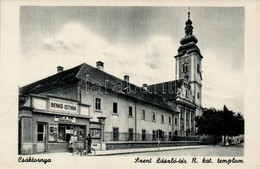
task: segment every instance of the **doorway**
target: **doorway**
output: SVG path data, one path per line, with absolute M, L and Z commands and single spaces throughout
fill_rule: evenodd
M 46 124 L 44 123 L 37 123 L 37 153 L 46 152 Z

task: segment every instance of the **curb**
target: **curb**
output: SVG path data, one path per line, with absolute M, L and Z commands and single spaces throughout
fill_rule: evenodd
M 177 147 L 167 149 L 159 150 L 147 150 L 141 151 L 125 152 L 111 153 L 101 154 L 97 154 L 94 156 L 109 156 L 116 155 L 131 154 L 144 153 L 155 152 L 168 151 L 177 150 L 192 149 L 203 148 L 212 147 L 210 146 L 205 146 L 201 147 L 189 147 L 175 148 Z

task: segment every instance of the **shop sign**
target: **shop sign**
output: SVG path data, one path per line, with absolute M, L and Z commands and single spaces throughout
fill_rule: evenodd
M 55 110 L 63 111 L 68 112 L 72 112 L 77 113 L 77 105 L 66 103 L 59 102 L 55 101 L 50 101 L 50 109 Z
M 57 122 L 67 122 L 76 123 L 76 118 L 74 117 L 65 116 L 59 115 L 55 115 L 54 117 L 54 121 Z

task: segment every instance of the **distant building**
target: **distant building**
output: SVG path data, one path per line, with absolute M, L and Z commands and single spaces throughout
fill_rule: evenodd
M 198 41 L 192 32 L 193 28 L 189 15 L 185 28 L 185 37 L 181 39 L 178 53 L 175 57 L 176 61 L 176 80 L 162 83 L 149 85 L 145 84 L 141 87 L 132 84 L 128 75 L 121 79 L 109 74 L 105 72 L 104 63 L 100 61 L 97 62 L 96 68 L 84 63 L 71 69 L 64 71 L 62 66 L 57 67 L 57 74 L 53 75 L 20 88 L 19 91 L 19 154 L 27 154 L 45 152 L 67 151 L 71 134 L 77 135 L 77 144 L 86 145 L 86 136 L 89 132 L 93 138 L 93 143 L 99 148 L 104 149 L 107 142 L 138 142 L 155 141 L 159 138 L 163 141 L 170 141 L 174 139 L 174 136 L 191 136 L 195 134 L 195 116 L 202 113 L 202 108 L 201 102 L 202 96 L 202 83 L 201 64 L 202 56 L 199 49 L 196 44 Z

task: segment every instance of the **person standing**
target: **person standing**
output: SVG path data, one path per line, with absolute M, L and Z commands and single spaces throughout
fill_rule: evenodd
M 88 152 L 91 153 L 91 150 L 92 138 L 90 135 L 91 134 L 88 134 L 87 138 Z
M 69 148 L 72 153 L 75 147 L 75 142 L 77 137 L 72 134 L 71 133 L 69 144 Z

